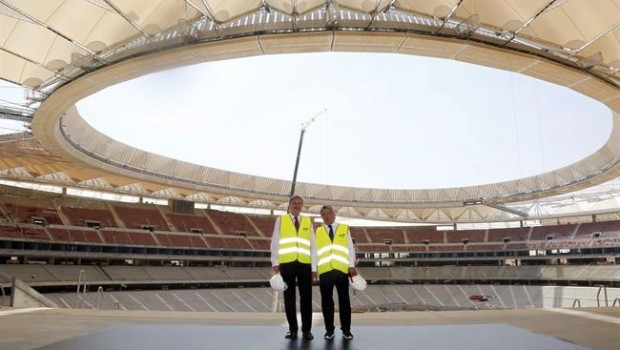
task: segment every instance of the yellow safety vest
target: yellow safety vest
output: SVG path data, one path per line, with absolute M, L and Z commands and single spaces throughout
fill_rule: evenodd
M 348 232 L 348 226 L 343 224 L 339 224 L 334 235 L 333 244 L 327 231 L 324 226 L 320 226 L 316 232 L 317 248 L 318 262 L 317 267 L 319 275 L 335 269 L 347 274 L 349 266 L 349 254 L 347 234 Z
M 281 264 L 296 261 L 307 264 L 311 264 L 311 249 L 310 251 L 311 227 L 312 223 L 309 217 L 300 217 L 300 223 L 299 232 L 296 231 L 292 218 L 287 214 L 280 216 L 280 233 L 278 253 L 278 262 Z

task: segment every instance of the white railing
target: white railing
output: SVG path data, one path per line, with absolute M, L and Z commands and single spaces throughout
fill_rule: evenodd
M 79 271 L 79 273 L 77 285 L 76 297 L 75 308 L 83 307 L 85 305 L 87 286 L 86 272 L 83 269 Z M 82 287 L 82 294 L 80 294 L 80 290 Z

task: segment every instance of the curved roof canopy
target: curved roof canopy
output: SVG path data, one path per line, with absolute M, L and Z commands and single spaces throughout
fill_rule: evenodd
M 3 147 L 4 156 L 0 161 L 2 178 L 137 194 L 146 196 L 273 208 L 285 207 L 292 182 L 198 166 L 142 151 L 117 142 L 90 127 L 73 107 L 78 100 L 106 87 L 156 70 L 208 61 L 280 53 L 330 51 L 388 52 L 446 58 L 516 72 L 564 86 L 605 103 L 614 117 L 614 128 L 607 143 L 594 154 L 572 165 L 532 177 L 486 185 L 428 190 L 384 190 L 300 183 L 296 187 L 312 211 L 323 202 L 336 205 L 343 216 L 418 222 L 469 222 L 511 220 L 550 216 L 529 206 L 547 197 L 574 192 L 617 178 L 620 170 L 620 3 L 612 0 L 423 0 L 329 1 L 217 0 L 0 0 L 0 79 L 23 88 L 27 99 L 20 104 L 0 104 L 1 116 L 31 122 L 35 139 L 18 141 L 22 147 Z

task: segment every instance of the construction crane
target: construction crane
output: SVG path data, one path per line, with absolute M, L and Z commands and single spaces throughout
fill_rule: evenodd
M 289 198 L 295 194 L 296 182 L 299 164 L 304 135 L 307 129 L 319 116 L 327 111 L 327 108 L 326 108 L 312 116 L 310 119 L 301 124 L 301 130 L 298 149 L 295 166 L 293 178 Z

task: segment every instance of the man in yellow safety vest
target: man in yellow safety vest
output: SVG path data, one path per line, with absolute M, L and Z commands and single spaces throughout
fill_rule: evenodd
M 337 223 L 335 213 L 331 206 L 322 206 L 320 213 L 324 223 L 316 232 L 317 266 L 319 278 L 322 310 L 326 331 L 324 338 L 331 341 L 334 337 L 334 309 L 333 290 L 336 286 L 339 305 L 340 325 L 343 339 L 352 341 L 353 337 L 351 330 L 351 310 L 349 292 L 349 278 L 358 275 L 355 266 L 355 251 L 348 225 Z
M 301 327 L 303 340 L 310 340 L 314 338 L 311 332 L 312 322 L 312 284 L 316 279 L 316 255 L 314 231 L 310 217 L 300 216 L 303 208 L 303 200 L 302 196 L 294 195 L 289 202 L 289 212 L 277 218 L 274 227 L 271 244 L 271 260 L 274 273 L 280 273 L 288 288 L 284 292 L 284 301 L 285 311 L 289 329 L 284 338 L 293 340 L 297 338 L 298 326 L 296 311 L 296 293 L 295 286 L 298 286 L 300 299 Z

